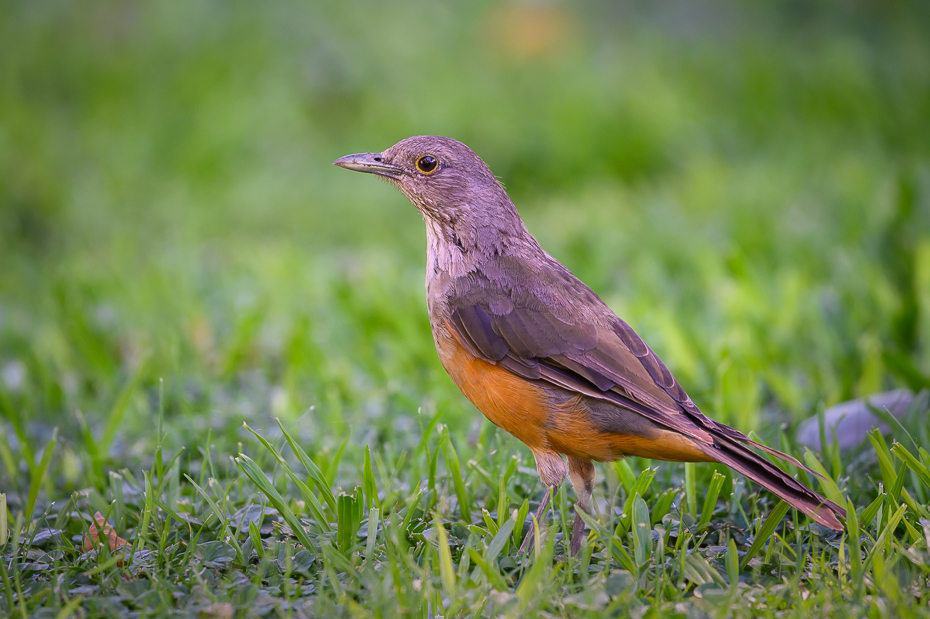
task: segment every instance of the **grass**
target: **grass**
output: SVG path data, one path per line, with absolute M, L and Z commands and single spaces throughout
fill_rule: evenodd
M 11 1 L 0 5 L 0 419 L 0 613 L 4 616 L 690 616 L 927 616 L 930 556 L 930 436 L 927 399 L 918 398 L 906 422 L 852 450 L 811 454 L 793 443 L 793 425 L 832 404 L 892 387 L 930 387 L 930 142 L 930 73 L 926 8 L 919 4 L 803 7 L 765 2 L 664 6 L 521 4 L 366 6 L 121 3 L 90 7 Z M 339 155 L 382 148 L 416 132 L 450 135 L 470 143 L 502 179 L 541 244 L 587 282 L 657 350 L 703 411 L 792 453 L 826 475 L 818 489 L 851 507 L 846 532 L 828 532 L 723 468 L 632 460 L 598 466 L 598 513 L 588 519 L 589 539 L 579 559 L 565 556 L 574 495 L 562 487 L 530 557 L 515 554 L 543 492 L 527 450 L 483 419 L 459 394 L 436 360 L 423 301 L 423 229 L 412 209 L 396 191 L 328 165 Z M 92 524 L 103 530 L 96 547 L 83 545 Z

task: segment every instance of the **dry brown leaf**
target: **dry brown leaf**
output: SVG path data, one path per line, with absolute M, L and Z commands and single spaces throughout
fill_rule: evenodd
M 128 541 L 118 536 L 114 528 L 110 526 L 100 512 L 94 513 L 94 521 L 89 528 L 87 533 L 84 538 L 83 548 L 86 552 L 92 550 L 98 545 L 99 541 L 100 531 L 108 540 L 111 553 L 118 548 L 128 544 Z

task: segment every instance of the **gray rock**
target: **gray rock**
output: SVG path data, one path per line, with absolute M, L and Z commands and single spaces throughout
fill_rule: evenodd
M 872 408 L 887 412 L 900 420 L 910 408 L 915 399 L 927 400 L 927 392 L 923 391 L 916 396 L 909 389 L 897 389 L 841 403 L 826 409 L 824 415 L 826 434 L 828 442 L 832 442 L 834 431 L 841 450 L 851 449 L 861 443 L 872 428 L 877 427 L 884 433 L 889 430 L 888 424 L 872 411 Z M 796 441 L 815 450 L 821 450 L 818 417 L 816 415 L 803 421 L 797 429 Z

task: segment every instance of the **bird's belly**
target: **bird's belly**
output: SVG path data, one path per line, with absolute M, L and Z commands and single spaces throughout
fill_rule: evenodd
M 636 456 L 653 459 L 688 462 L 713 461 L 694 441 L 679 433 L 642 419 L 638 413 L 578 394 L 568 398 L 553 393 L 553 404 L 547 429 L 552 448 L 560 453 L 582 459 L 605 461 L 617 460 L 627 456 Z M 613 428 L 626 428 L 626 431 L 610 431 L 601 426 L 605 412 L 613 417 L 611 424 Z M 591 407 L 596 407 L 596 415 L 601 417 L 600 422 L 595 422 Z
M 446 337 L 436 336 L 436 346 L 441 362 L 452 379 L 466 397 L 493 423 L 516 437 L 533 450 L 548 450 L 549 446 L 545 430 L 549 415 L 549 399 L 543 389 L 494 364 L 485 361 L 474 356 L 450 334 Z

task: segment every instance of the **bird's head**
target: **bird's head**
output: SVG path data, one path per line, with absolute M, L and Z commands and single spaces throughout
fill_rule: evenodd
M 381 153 L 364 153 L 349 155 L 336 160 L 333 164 L 347 169 L 374 174 L 386 179 L 398 187 L 423 215 L 427 222 L 453 228 L 463 234 L 490 226 L 502 231 L 522 230 L 523 226 L 510 199 L 487 165 L 465 144 L 449 138 L 434 136 L 415 136 L 403 140 Z

